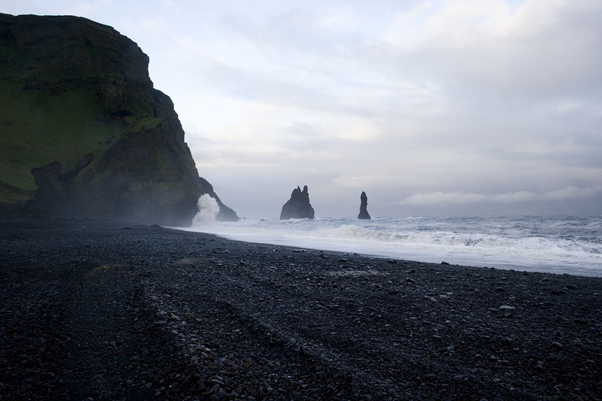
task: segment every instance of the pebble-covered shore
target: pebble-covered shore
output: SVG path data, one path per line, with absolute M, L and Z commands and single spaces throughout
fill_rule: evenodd
M 143 400 L 147 399 L 204 400 L 602 400 L 602 279 L 596 278 L 467 267 L 373 258 L 356 255 L 229 241 L 209 235 L 109 222 L 41 219 L 0 220 L 0 400 Z

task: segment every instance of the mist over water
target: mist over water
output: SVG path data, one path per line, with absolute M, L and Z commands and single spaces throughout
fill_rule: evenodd
M 453 264 L 494 267 L 499 268 L 596 276 L 602 276 L 602 216 L 578 217 L 468 217 L 446 218 L 377 218 L 370 220 L 324 218 L 312 220 L 263 220 L 244 219 L 235 223 L 216 222 L 214 218 L 195 218 L 195 225 L 187 230 L 211 233 L 231 239 L 253 242 L 348 252 L 410 260 L 439 263 L 443 261 Z M 203 203 L 200 213 L 218 213 Z
M 216 221 L 216 217 L 219 211 L 219 206 L 215 199 L 204 193 L 199 199 L 197 204 L 199 211 L 195 216 L 192 223 L 192 227 L 197 228 L 201 228 L 215 222 Z

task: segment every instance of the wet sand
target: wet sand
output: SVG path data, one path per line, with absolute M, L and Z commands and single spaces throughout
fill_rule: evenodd
M 0 226 L 0 365 L 4 373 L 0 379 L 0 399 L 107 400 L 119 399 L 376 400 L 602 400 L 602 279 L 372 258 L 359 255 L 230 241 L 209 235 L 112 222 L 41 219 L 1 220 Z

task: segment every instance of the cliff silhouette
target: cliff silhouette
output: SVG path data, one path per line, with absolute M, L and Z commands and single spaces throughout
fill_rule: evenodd
M 80 17 L 60 16 L 15 16 L 0 14 L 0 211 L 26 210 L 31 213 L 55 216 L 132 219 L 143 222 L 178 225 L 189 224 L 197 211 L 197 198 L 206 193 L 217 199 L 221 209 L 219 219 L 238 220 L 236 213 L 222 204 L 209 183 L 200 177 L 189 149 L 184 140 L 184 133 L 171 99 L 153 86 L 148 71 L 149 58 L 135 43 L 112 28 Z

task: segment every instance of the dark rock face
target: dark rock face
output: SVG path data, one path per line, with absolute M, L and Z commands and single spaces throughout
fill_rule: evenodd
M 291 198 L 283 205 L 280 217 L 280 220 L 285 220 L 294 218 L 301 219 L 303 218 L 314 219 L 314 210 L 309 201 L 308 187 L 304 185 L 303 191 L 298 187 L 292 191 Z
M 239 218 L 234 210 L 223 204 L 223 203 L 216 193 L 215 193 L 211 184 L 202 177 L 200 179 L 205 193 L 215 199 L 220 209 L 216 217 L 217 221 L 238 221 Z
M 188 225 L 197 212 L 197 200 L 203 194 L 208 193 L 218 201 L 221 219 L 229 220 L 238 219 L 235 212 L 223 205 L 208 182 L 200 177 L 184 137 L 184 132 L 170 98 L 154 88 L 148 73 L 149 58 L 134 42 L 110 27 L 77 17 L 15 16 L 0 14 L 0 127 L 2 131 L 0 163 L 0 210 L 24 208 L 35 214 L 100 218 L 133 219 L 142 222 L 176 225 Z
M 358 219 L 371 219 L 371 218 L 367 210 L 367 204 L 368 204 L 367 200 L 367 196 L 364 191 L 363 193 L 362 191 L 360 198 L 361 202 L 360 207 L 360 211 L 358 217 Z

